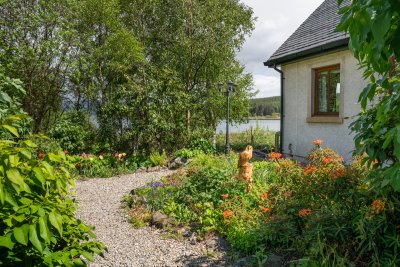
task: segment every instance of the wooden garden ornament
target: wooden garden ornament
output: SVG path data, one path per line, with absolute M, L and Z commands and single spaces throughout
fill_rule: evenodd
M 238 162 L 239 174 L 239 179 L 242 179 L 248 184 L 247 191 L 249 191 L 252 189 L 252 185 L 253 179 L 252 180 L 253 170 L 253 165 L 248 161 L 252 158 L 253 154 L 253 147 L 249 145 L 248 145 L 244 151 L 240 153 Z

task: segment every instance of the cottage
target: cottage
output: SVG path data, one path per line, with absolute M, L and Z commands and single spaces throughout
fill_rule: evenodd
M 366 84 L 362 76 L 362 72 L 359 68 L 358 63 L 348 48 L 349 37 L 344 33 L 335 31 L 340 21 L 339 9 L 337 0 L 325 0 L 278 49 L 263 65 L 272 68 L 281 73 L 281 99 L 282 103 L 281 130 L 281 139 L 280 150 L 285 154 L 290 154 L 297 159 L 302 160 L 313 146 L 312 141 L 316 139 L 323 139 L 326 145 L 334 149 L 344 156 L 347 161 L 351 159 L 351 154 L 354 149 L 353 137 L 348 127 L 360 110 L 360 106 L 357 102 L 359 94 Z M 349 5 L 351 0 L 345 0 L 343 5 Z

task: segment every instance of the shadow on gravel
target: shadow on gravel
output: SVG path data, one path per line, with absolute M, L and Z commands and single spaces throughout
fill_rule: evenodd
M 227 261 L 222 259 L 220 260 L 212 259 L 206 256 L 183 256 L 179 258 L 175 261 L 181 263 L 185 266 L 190 267 L 226 267 L 231 266 L 233 265 L 227 263 Z

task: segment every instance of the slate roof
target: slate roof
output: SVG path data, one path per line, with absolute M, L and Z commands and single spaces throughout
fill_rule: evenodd
M 338 0 L 325 0 L 300 26 L 279 48 L 264 64 L 266 66 L 271 67 L 309 56 L 317 54 L 347 46 L 349 38 L 344 32 L 336 32 L 335 30 L 340 21 L 341 17 L 338 13 L 339 9 Z M 350 5 L 350 0 L 344 0 L 342 5 Z

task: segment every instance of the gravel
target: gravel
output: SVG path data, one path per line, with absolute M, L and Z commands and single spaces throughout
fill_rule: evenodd
M 89 266 L 104 266 L 123 267 L 144 266 L 154 267 L 161 266 L 165 267 L 170 266 L 228 266 L 225 260 L 213 259 L 204 255 L 201 244 L 191 245 L 188 240 L 177 240 L 164 238 L 159 230 L 148 227 L 137 229 L 133 228 L 121 208 L 121 200 L 124 194 L 128 193 L 133 189 L 144 185 L 149 182 L 158 180 L 162 177 L 173 172 L 166 170 L 150 173 L 139 173 L 109 178 L 101 178 L 76 181 L 76 198 L 80 204 L 80 209 L 77 215 L 86 223 L 96 227 L 95 232 L 97 239 L 105 243 L 109 252 L 104 254 L 106 258 L 96 257 L 95 263 L 89 263 Z

